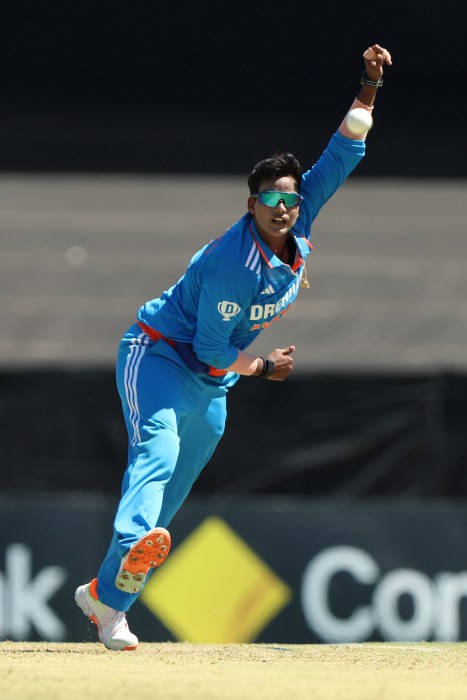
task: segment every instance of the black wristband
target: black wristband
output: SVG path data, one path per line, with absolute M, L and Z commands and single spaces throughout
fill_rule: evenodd
M 266 378 L 273 374 L 275 369 L 275 365 L 274 361 L 268 358 L 264 358 L 263 357 L 259 358 L 263 361 L 263 368 L 261 374 L 257 375 L 258 377 L 262 378 Z
M 380 78 L 376 80 L 370 79 L 365 70 L 362 74 L 360 82 L 362 86 L 366 86 L 365 85 L 373 87 L 378 88 L 383 86 L 383 78 Z

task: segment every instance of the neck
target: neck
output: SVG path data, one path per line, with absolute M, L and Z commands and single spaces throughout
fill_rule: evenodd
M 257 232 L 259 236 L 275 255 L 284 261 L 282 256 L 288 257 L 288 252 L 286 244 L 289 236 L 288 232 L 279 238 L 269 235 L 261 230 L 257 225 L 255 221 L 256 232 Z
M 279 238 L 273 237 L 260 233 L 260 235 L 263 240 L 268 246 L 271 250 L 273 252 L 278 256 L 283 252 L 286 247 L 287 239 L 289 234 L 286 234 Z
M 286 249 L 287 237 L 286 235 L 286 237 L 277 243 L 272 249 L 276 255 L 280 257 L 280 256 L 284 251 Z
M 289 249 L 287 245 L 288 235 L 283 240 L 279 242 L 277 246 L 273 249 L 276 256 L 283 262 L 289 264 L 290 262 L 289 257 Z

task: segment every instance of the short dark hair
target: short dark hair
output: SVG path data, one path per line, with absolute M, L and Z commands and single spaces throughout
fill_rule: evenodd
M 259 162 L 255 165 L 248 178 L 248 186 L 250 190 L 250 194 L 254 194 L 258 192 L 261 182 L 268 180 L 275 180 L 282 177 L 288 176 L 292 176 L 297 183 L 297 191 L 300 191 L 300 185 L 302 174 L 302 168 L 300 163 L 292 153 L 285 152 L 283 153 L 275 153 L 271 156 Z

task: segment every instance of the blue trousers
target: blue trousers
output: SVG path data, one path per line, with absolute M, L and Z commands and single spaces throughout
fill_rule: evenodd
M 109 548 L 98 574 L 98 594 L 101 601 L 112 608 L 122 611 L 128 610 L 138 596 L 120 591 L 115 587 L 115 579 L 119 570 L 121 559 L 132 545 L 153 528 L 159 526 L 166 528 L 186 498 L 199 474 L 210 458 L 223 434 L 226 416 L 226 395 L 229 387 L 237 381 L 238 375 L 231 373 L 219 379 L 196 374 L 188 368 L 175 350 L 163 340 L 154 342 L 134 324 L 124 336 L 119 348 L 116 369 L 118 390 L 122 401 L 123 412 L 129 438 L 128 463 L 123 479 L 121 496 L 114 523 L 114 534 Z

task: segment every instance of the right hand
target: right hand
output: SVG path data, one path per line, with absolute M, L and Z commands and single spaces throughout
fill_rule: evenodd
M 392 65 L 392 59 L 389 51 L 378 44 L 374 44 L 367 49 L 363 54 L 366 72 L 369 78 L 373 80 L 377 80 L 383 76 L 383 68 L 385 64 Z
M 284 381 L 292 371 L 293 367 L 293 359 L 291 356 L 295 350 L 295 346 L 291 345 L 283 349 L 275 349 L 268 355 L 268 359 L 273 360 L 275 364 L 275 368 L 273 373 L 267 379 L 275 381 Z

